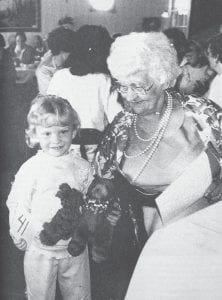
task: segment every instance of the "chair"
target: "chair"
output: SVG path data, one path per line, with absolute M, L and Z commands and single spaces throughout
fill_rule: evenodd
M 87 159 L 85 145 L 98 145 L 100 142 L 102 138 L 103 134 L 104 133 L 96 129 L 90 128 L 81 128 L 75 138 L 73 139 L 72 144 L 76 145 L 80 145 L 80 152 L 82 157 L 86 159 Z

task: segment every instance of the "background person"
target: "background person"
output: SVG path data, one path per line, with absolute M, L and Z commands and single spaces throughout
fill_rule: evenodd
M 66 98 L 78 113 L 80 117 L 82 128 L 89 128 L 96 129 L 103 132 L 107 124 L 111 122 L 116 114 L 122 109 L 121 105 L 117 102 L 117 91 L 111 92 L 111 79 L 108 73 L 106 61 L 112 40 L 106 28 L 95 25 L 84 25 L 76 33 L 75 51 L 70 56 L 67 62 L 68 67 L 55 73 L 49 85 L 47 93 Z M 91 162 L 93 159 L 97 145 L 92 145 L 90 146 L 86 146 L 86 153 L 87 157 Z
M 72 30 L 63 28 L 64 27 L 59 27 L 50 32 L 47 39 L 47 43 L 49 50 L 45 54 L 42 59 L 36 71 L 37 82 L 38 84 L 38 89 L 41 94 L 46 94 L 49 84 L 55 72 L 63 68 L 68 57 L 73 50 L 75 41 L 75 34 Z
M 161 29 L 161 19 L 158 17 L 144 17 L 142 21 L 142 31 L 145 32 L 150 32 L 154 31 L 155 32 L 159 32 Z
M 74 19 L 71 17 L 67 16 L 63 18 L 62 18 L 58 21 L 58 25 L 64 27 L 66 29 L 74 30 Z
M 182 65 L 187 45 L 187 40 L 184 33 L 179 29 L 175 27 L 171 27 L 163 31 L 164 34 L 166 35 L 170 42 L 173 47 L 175 48 L 177 55 L 179 65 Z
M 205 55 L 203 49 L 199 43 L 193 40 L 189 40 L 187 46 L 185 53 L 185 59 L 186 63 L 182 67 L 182 72 L 177 81 L 177 86 L 180 92 L 182 92 L 185 94 L 194 94 L 198 96 L 202 96 L 208 91 L 210 83 L 215 75 L 215 71 L 210 68 L 208 60 Z
M 216 73 L 216 74 L 215 78 L 211 82 L 209 90 L 207 94 L 207 97 L 213 101 L 221 107 L 222 107 L 222 55 L 222 34 L 218 34 L 209 39 L 206 46 L 206 52 L 209 62 L 210 66 Z
M 45 53 L 46 51 L 46 45 L 45 45 L 43 40 L 41 36 L 40 35 L 36 35 L 33 37 L 33 41 L 32 41 L 34 49 L 35 49 L 35 61 L 41 61 L 41 59 Z
M 2 34 L 0 34 L 0 88 L 2 97 L 0 98 L 2 99 L 7 96 L 11 89 L 14 88 L 15 83 L 16 75 L 15 69 L 12 57 L 9 50 L 5 48 L 5 42 L 4 38 Z
M 26 43 L 27 38 L 26 37 L 25 33 L 22 31 L 16 33 L 16 44 L 14 50 L 14 56 L 16 61 L 18 65 L 23 64 L 28 65 L 34 63 L 35 57 L 35 53 L 34 48 L 27 44 Z

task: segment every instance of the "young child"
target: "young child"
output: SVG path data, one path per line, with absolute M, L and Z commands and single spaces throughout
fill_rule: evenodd
M 39 145 L 41 149 L 36 154 L 23 164 L 17 174 L 7 201 L 9 212 L 10 234 L 16 246 L 21 250 L 25 250 L 24 263 L 24 269 L 28 299 L 39 300 L 55 300 L 56 283 L 57 279 L 63 299 L 82 299 L 87 300 L 91 299 L 88 252 L 87 247 L 79 256 L 75 257 L 71 256 L 67 250 L 69 240 L 59 240 L 55 246 L 46 246 L 41 243 L 39 235 L 43 228 L 43 224 L 50 221 L 57 211 L 62 207 L 60 199 L 56 195 L 57 191 L 62 183 L 67 183 L 70 187 L 78 190 L 84 194 L 88 188 L 93 179 L 93 174 L 91 166 L 87 161 L 76 155 L 70 150 L 71 143 L 77 132 L 80 125 L 78 115 L 67 101 L 58 97 L 49 95 L 47 96 L 38 96 L 33 101 L 27 118 L 28 122 L 28 129 L 26 130 L 27 142 L 30 147 Z

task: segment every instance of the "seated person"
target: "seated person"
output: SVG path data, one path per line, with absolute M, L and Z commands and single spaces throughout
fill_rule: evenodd
M 215 73 L 210 67 L 207 59 L 204 54 L 201 46 L 194 40 L 189 40 L 187 48 L 185 55 L 186 62 L 182 67 L 182 72 L 178 79 L 177 84 L 179 91 L 185 94 L 194 94 L 198 96 L 202 96 L 206 93 L 209 88 L 209 84 L 215 75 Z
M 26 43 L 27 38 L 26 37 L 25 33 L 21 31 L 16 33 L 16 44 L 14 50 L 14 57 L 16 62 L 18 66 L 22 63 L 22 64 L 26 64 L 26 65 L 34 63 L 34 60 L 35 52 L 34 48 L 27 44 Z
M 210 66 L 216 73 L 216 74 L 215 78 L 211 82 L 207 97 L 213 101 L 221 107 L 222 107 L 222 97 L 221 99 L 222 91 L 222 33 L 219 34 L 214 36 L 209 39 L 206 46 L 206 53 Z
M 54 74 L 57 70 L 62 69 L 74 46 L 74 37 L 75 33 L 72 30 L 63 28 L 64 27 L 59 27 L 50 32 L 47 39 L 47 43 L 49 50 L 45 54 L 42 59 L 36 71 L 36 74 L 39 92 L 42 94 L 46 94 L 49 84 Z
M 44 42 L 41 36 L 39 35 L 35 35 L 33 40 L 33 44 L 35 51 L 35 61 L 40 61 L 42 56 L 45 54 L 46 50 L 46 45 L 45 47 Z
M 16 36 L 13 32 L 11 35 L 10 33 L 8 37 L 7 38 L 7 48 L 6 48 L 10 53 L 13 58 L 14 54 L 14 50 L 16 45 Z

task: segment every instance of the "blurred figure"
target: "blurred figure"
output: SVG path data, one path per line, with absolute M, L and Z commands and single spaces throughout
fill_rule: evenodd
M 210 67 L 207 59 L 204 53 L 203 49 L 199 43 L 191 39 L 188 43 L 185 55 L 185 63 L 182 67 L 182 72 L 177 81 L 177 87 L 179 91 L 185 94 L 193 94 L 197 96 L 202 96 L 209 90 L 209 85 L 211 81 L 215 75 L 215 73 Z
M 36 71 L 37 80 L 39 92 L 42 94 L 46 94 L 48 87 L 54 73 L 58 70 L 63 68 L 66 61 L 70 54 L 73 50 L 74 46 L 74 42 L 75 32 L 69 29 L 65 29 L 64 27 L 58 27 L 49 33 L 47 40 L 47 44 L 49 49 L 45 54 L 42 59 Z
M 40 61 L 42 56 L 45 54 L 46 50 L 46 46 L 44 44 L 42 37 L 39 35 L 35 35 L 34 38 L 33 42 L 33 46 L 35 50 L 35 61 Z
M 187 40 L 184 33 L 180 30 L 177 28 L 173 27 L 165 30 L 163 32 L 167 37 L 169 40 L 172 46 L 174 46 L 175 49 L 177 53 L 178 63 L 181 64 L 185 54 L 185 52 L 187 45 Z
M 59 20 L 58 25 L 63 27 L 67 29 L 74 30 L 74 21 L 72 17 L 67 16 Z
M 145 17 L 144 19 L 143 17 L 142 24 L 142 31 L 145 32 L 149 32 L 156 31 L 156 32 L 160 31 L 161 27 L 161 19 L 158 17 Z
M 7 39 L 7 41 L 8 47 L 7 45 L 7 50 L 10 52 L 11 56 L 14 56 L 14 51 L 16 44 L 16 36 L 13 32 L 13 34 L 10 34 Z
M 18 66 L 22 63 L 23 64 L 30 64 L 34 63 L 35 57 L 35 52 L 34 48 L 29 45 L 26 44 L 26 40 L 27 40 L 25 33 L 22 31 L 16 33 L 16 45 L 14 51 L 14 55 L 16 63 L 17 67 Z
M 5 97 L 11 89 L 12 87 L 15 83 L 16 74 L 14 66 L 13 60 L 9 51 L 10 50 L 5 49 L 5 42 L 4 38 L 2 34 L 0 34 L 0 86 L 1 96 Z
M 222 33 L 218 34 L 218 35 L 214 36 L 208 40 L 206 48 L 206 54 L 209 61 L 210 67 L 215 71 L 217 75 L 215 77 L 212 81 L 209 90 L 207 97 L 216 103 L 221 107 L 222 107 Z

